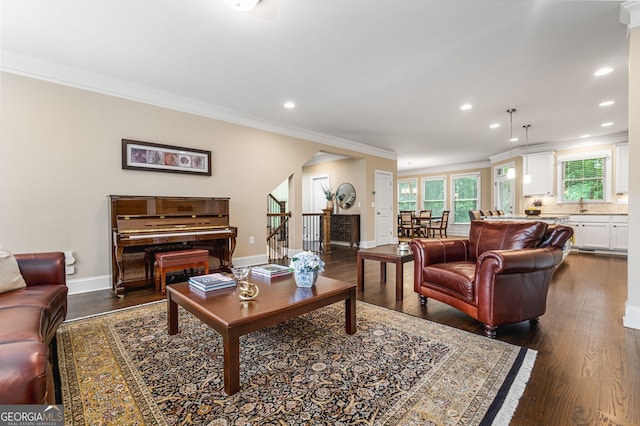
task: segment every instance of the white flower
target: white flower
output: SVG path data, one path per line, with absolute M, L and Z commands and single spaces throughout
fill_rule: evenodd
M 310 251 L 302 251 L 293 257 L 289 265 L 289 267 L 293 272 L 297 273 L 315 271 L 319 273 L 324 271 L 324 261 L 316 254 Z

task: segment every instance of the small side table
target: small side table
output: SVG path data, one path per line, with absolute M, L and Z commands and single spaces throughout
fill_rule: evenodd
M 394 263 L 396 266 L 396 300 L 403 300 L 403 264 L 414 260 L 413 254 L 410 250 L 406 251 L 399 251 L 398 245 L 385 245 L 372 248 L 358 250 L 357 255 L 357 289 L 362 292 L 364 289 L 364 259 L 380 261 L 380 282 L 386 283 L 386 263 Z

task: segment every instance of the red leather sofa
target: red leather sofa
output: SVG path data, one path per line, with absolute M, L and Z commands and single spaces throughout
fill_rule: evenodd
M 427 304 L 427 298 L 433 298 L 456 308 L 483 323 L 485 335 L 495 339 L 497 326 L 528 320 L 536 320 L 545 313 L 548 287 L 556 268 L 563 260 L 563 247 L 573 232 L 572 228 L 535 221 L 516 222 L 512 221 L 487 221 L 475 220 L 471 222 L 469 239 L 414 239 L 409 243 L 414 256 L 414 289 L 420 296 L 422 305 Z
M 27 285 L 26 287 L 0 294 L 0 404 L 55 404 L 54 381 L 50 359 L 53 355 L 50 351 L 58 328 L 67 316 L 67 293 L 64 254 L 58 251 L 50 253 L 22 254 L 15 255 L 22 275 Z

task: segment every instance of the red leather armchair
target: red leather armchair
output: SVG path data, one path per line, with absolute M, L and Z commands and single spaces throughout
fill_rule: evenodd
M 54 380 L 50 360 L 53 354 L 51 350 L 59 325 L 64 321 L 67 311 L 67 291 L 64 258 L 64 254 L 60 252 L 20 254 L 15 255 L 21 274 L 28 286 L 0 294 L 0 372 L 0 404 L 55 404 Z
M 574 231 L 569 227 L 558 225 L 548 225 L 542 222 L 486 221 L 472 221 L 468 239 L 414 239 L 409 243 L 414 256 L 414 289 L 420 296 L 421 302 L 424 306 L 430 297 L 450 305 L 483 323 L 485 335 L 495 339 L 497 326 L 528 320 L 536 320 L 545 313 L 548 287 L 556 268 L 563 259 L 563 247 Z

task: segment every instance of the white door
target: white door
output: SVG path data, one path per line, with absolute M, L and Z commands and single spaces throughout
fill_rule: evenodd
M 393 173 L 381 171 L 375 171 L 375 195 L 374 199 L 375 215 L 375 226 L 376 246 L 391 244 L 392 240 L 394 223 L 393 194 Z
M 490 209 L 497 209 L 502 210 L 508 214 L 514 213 L 515 187 L 514 179 L 509 179 L 506 174 L 509 167 L 513 167 L 513 163 L 510 164 L 494 168 L 494 206 L 488 206 Z M 484 206 L 478 205 L 478 209 L 487 208 L 487 206 Z
M 329 187 L 329 176 L 315 176 L 311 178 L 312 187 L 311 188 L 312 193 L 311 202 L 311 212 L 316 213 L 323 213 L 322 209 L 326 208 L 327 201 L 323 189 L 325 187 Z M 312 241 L 320 241 L 320 228 L 314 226 L 313 229 L 308 230 L 304 230 L 305 235 L 308 235 Z
M 316 176 L 312 178 L 312 213 L 322 213 L 322 209 L 326 208 L 327 200 L 326 200 L 323 188 L 325 187 L 329 187 L 329 180 L 328 176 Z

